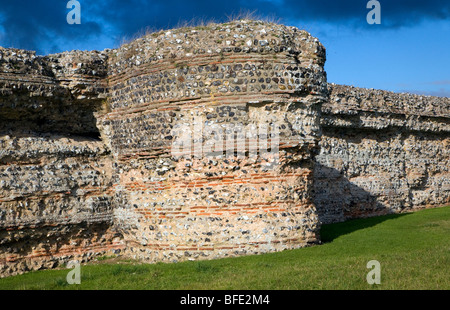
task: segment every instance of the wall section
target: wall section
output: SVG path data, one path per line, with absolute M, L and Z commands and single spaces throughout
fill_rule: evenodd
M 96 123 L 96 114 L 102 111 L 107 92 L 103 80 L 106 74 L 106 55 L 98 52 L 71 52 L 41 57 L 27 51 L 0 48 L 0 244 L 0 276 L 7 276 L 31 270 L 56 267 L 73 259 L 85 262 L 94 256 L 117 251 L 122 247 L 120 235 L 111 230 L 113 222 L 113 190 L 112 158 L 109 150 L 102 141 Z
M 358 217 L 404 212 L 430 207 L 442 206 L 450 204 L 450 99 L 437 97 L 393 93 L 385 91 L 330 84 L 330 97 L 328 102 L 322 105 L 321 125 L 323 134 L 320 143 L 321 152 L 316 158 L 316 165 L 314 181 L 314 201 L 318 209 L 320 220 L 324 223 L 336 222 Z
M 133 42 L 114 52 L 109 64 L 110 112 L 102 116 L 101 129 L 107 133 L 112 152 L 117 160 L 117 172 L 120 178 L 118 195 L 125 201 L 115 212 L 116 225 L 123 235 L 130 256 L 150 261 L 177 261 L 191 259 L 201 259 L 260 253 L 300 247 L 319 242 L 316 210 L 310 195 L 314 165 L 313 160 L 320 139 L 319 116 L 320 105 L 326 98 L 326 77 L 323 68 L 325 53 L 323 46 L 306 32 L 290 27 L 253 21 L 207 26 L 161 32 Z M 258 136 L 247 136 L 251 128 L 263 125 L 273 128 L 265 134 L 273 138 L 275 131 L 279 132 L 279 159 L 265 153 L 249 154 L 249 144 L 258 142 Z M 202 149 L 198 152 L 194 147 L 178 159 L 173 152 L 186 139 L 194 144 L 199 141 Z M 234 136 L 232 144 L 226 146 L 225 137 L 227 133 Z M 204 150 L 213 145 L 214 156 Z M 237 153 L 228 156 L 230 150 Z

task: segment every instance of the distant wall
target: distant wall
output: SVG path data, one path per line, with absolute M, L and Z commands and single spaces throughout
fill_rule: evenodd
M 330 97 L 328 102 L 322 105 L 321 112 L 322 137 L 320 143 L 320 154 L 315 158 L 316 163 L 314 181 L 314 200 L 322 223 L 341 221 L 351 218 L 414 210 L 420 208 L 440 206 L 450 203 L 450 99 L 409 94 L 401 94 L 384 91 L 329 84 Z

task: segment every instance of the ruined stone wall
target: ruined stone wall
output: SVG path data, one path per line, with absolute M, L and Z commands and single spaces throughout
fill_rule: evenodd
M 117 172 L 119 176 L 118 195 L 125 201 L 115 212 L 116 224 L 121 230 L 130 255 L 152 261 L 174 261 L 266 252 L 299 247 L 318 241 L 317 213 L 311 199 L 313 156 L 317 151 L 320 130 L 318 117 L 320 104 L 326 99 L 326 79 L 323 67 L 325 56 L 322 45 L 307 33 L 296 28 L 258 22 L 243 22 L 166 31 L 139 39 L 112 52 L 109 62 L 110 111 L 101 118 L 101 130 L 107 133 L 112 152 L 117 160 Z M 249 154 L 249 144 L 259 143 L 258 136 L 248 136 L 251 128 L 264 126 L 272 128 L 266 133 L 272 137 L 279 131 L 279 160 L 260 152 Z M 175 156 L 174 149 L 192 141 L 192 148 Z M 226 133 L 235 137 L 231 145 L 224 143 Z M 200 150 L 193 145 L 200 140 Z
M 318 209 L 320 220 L 324 223 L 343 221 L 350 218 L 416 210 L 420 208 L 442 206 L 450 203 L 450 99 L 409 94 L 401 94 L 378 90 L 358 88 L 333 84 L 329 85 L 330 97 L 328 102 L 322 105 L 321 118 L 322 138 L 320 144 L 320 153 L 316 158 L 314 185 L 314 201 Z
M 103 79 L 106 73 L 106 55 L 95 52 L 73 52 L 41 57 L 27 51 L 0 48 L 0 277 L 30 270 L 53 267 L 72 259 L 87 260 L 90 256 L 121 248 L 117 236 L 109 230 L 113 221 L 112 198 L 111 193 L 113 184 L 112 165 L 110 153 L 101 140 L 94 114 L 101 110 L 106 94 Z
M 278 251 L 318 243 L 320 224 L 360 217 L 448 204 L 450 197 L 450 107 L 448 98 L 427 97 L 327 84 L 324 67 L 325 49 L 314 37 L 296 28 L 256 21 L 237 21 L 226 24 L 185 28 L 149 34 L 117 49 L 87 52 L 75 51 L 37 57 L 34 52 L 0 48 L 0 277 L 36 269 L 51 268 L 74 259 L 85 261 L 100 255 L 116 253 L 152 262 L 203 259 Z

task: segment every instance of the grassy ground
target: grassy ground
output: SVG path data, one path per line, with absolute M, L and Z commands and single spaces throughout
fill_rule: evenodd
M 172 264 L 141 264 L 130 260 L 104 259 L 100 263 L 81 266 L 81 285 L 70 285 L 65 281 L 68 269 L 31 272 L 23 275 L 0 279 L 0 289 L 185 289 L 189 290 L 204 289 L 222 289 L 226 290 L 245 289 L 278 290 L 319 289 L 450 289 L 450 207 L 419 211 L 414 213 L 369 218 L 322 226 L 321 234 L 324 244 L 312 247 L 269 254 L 222 259 L 210 261 L 187 262 Z M 381 284 L 368 285 L 365 277 L 370 270 L 365 267 L 369 260 L 379 260 L 381 267 Z

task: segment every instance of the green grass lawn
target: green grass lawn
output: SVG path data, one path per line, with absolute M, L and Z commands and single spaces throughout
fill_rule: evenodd
M 250 290 L 256 289 L 260 290 L 337 289 L 450 289 L 450 207 L 418 211 L 414 213 L 376 217 L 323 226 L 321 232 L 323 244 L 311 247 L 268 254 L 206 261 L 192 261 L 169 264 L 143 264 L 130 260 L 116 260 L 104 259 L 98 263 L 92 263 L 81 266 L 81 285 L 70 285 L 65 281 L 68 269 L 38 271 L 8 278 L 0 279 L 0 289 L 177 289 L 195 290 L 199 289 Z M 378 260 L 381 265 L 381 284 L 368 285 L 365 277 L 370 270 L 365 267 L 369 260 Z

